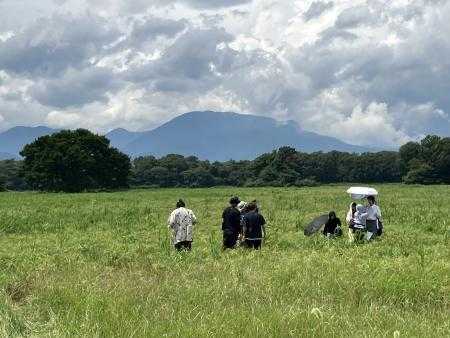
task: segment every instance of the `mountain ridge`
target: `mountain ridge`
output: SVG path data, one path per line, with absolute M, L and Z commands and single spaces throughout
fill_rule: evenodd
M 304 152 L 327 151 L 333 150 L 358 153 L 363 152 L 374 151 L 369 148 L 348 144 L 335 138 L 304 130 L 294 121 L 278 121 L 272 118 L 231 112 L 193 111 L 178 116 L 151 130 L 139 132 L 129 131 L 123 128 L 117 128 L 112 130 L 105 135 L 110 141 L 113 146 L 133 157 L 148 155 L 159 157 L 172 153 L 188 156 L 196 156 L 201 159 L 214 161 L 241 160 L 253 159 L 262 154 L 266 153 L 283 146 L 290 146 Z M 0 159 L 3 153 L 17 157 L 23 146 L 39 137 L 59 131 L 45 126 L 31 127 L 18 126 L 10 129 L 0 134 Z

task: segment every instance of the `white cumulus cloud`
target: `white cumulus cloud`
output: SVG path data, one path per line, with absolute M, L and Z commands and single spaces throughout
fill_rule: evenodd
M 295 120 L 305 129 L 337 137 L 347 142 L 378 147 L 391 147 L 430 133 L 450 136 L 450 20 L 450 3 L 446 1 L 405 0 L 388 2 L 381 0 L 232 0 L 169 0 L 136 1 L 116 0 L 62 0 L 24 1 L 2 0 L 0 4 L 0 113 L 3 118 L 0 128 L 4 129 L 18 124 L 46 124 L 59 127 L 83 127 L 102 132 L 117 127 L 139 130 L 149 129 L 189 110 L 214 110 L 233 111 L 274 117 L 281 120 Z

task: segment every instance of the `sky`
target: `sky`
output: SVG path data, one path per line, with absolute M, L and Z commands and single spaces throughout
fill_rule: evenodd
M 281 121 L 294 120 L 304 129 L 335 137 L 352 144 L 382 147 L 394 147 L 429 134 L 450 135 L 450 0 L 312 0 L 73 0 L 0 0 L 0 131 L 19 125 L 44 125 L 61 128 L 87 128 L 97 132 L 105 132 L 118 127 L 134 130 L 149 130 L 185 112 L 197 110 L 229 111 L 271 117 Z

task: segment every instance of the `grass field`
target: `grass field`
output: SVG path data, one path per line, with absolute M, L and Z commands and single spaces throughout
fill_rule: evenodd
M 303 237 L 302 227 L 313 217 L 333 209 L 343 220 L 350 201 L 343 185 L 301 189 L 289 188 L 236 189 L 232 188 L 151 190 L 75 195 L 66 194 L 0 193 L 0 336 L 71 337 L 219 336 L 390 337 L 450 337 L 450 186 L 410 187 L 399 185 L 378 185 L 386 232 L 384 238 L 370 244 L 349 244 L 346 239 L 326 240 L 319 235 L 312 238 Z M 240 250 L 221 252 L 220 217 L 229 197 L 237 193 L 243 200 L 258 199 L 268 223 L 268 237 L 262 252 Z M 194 245 L 192 253 L 175 253 L 171 247 L 165 222 L 178 197 L 183 197 L 199 218 Z

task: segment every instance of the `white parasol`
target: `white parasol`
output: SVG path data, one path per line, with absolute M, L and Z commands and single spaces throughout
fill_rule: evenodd
M 377 196 L 378 194 L 377 190 L 373 188 L 367 187 L 350 187 L 347 191 L 348 194 L 350 194 L 352 199 L 363 199 L 369 196 Z

